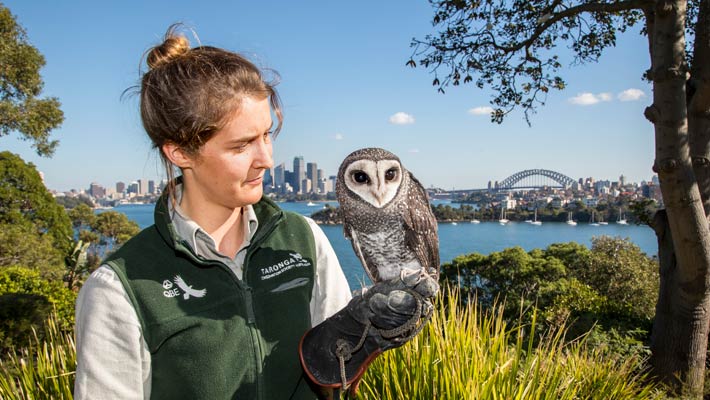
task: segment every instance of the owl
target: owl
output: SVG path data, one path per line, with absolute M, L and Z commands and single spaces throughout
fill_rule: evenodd
M 386 150 L 378 148 L 365 148 L 353 152 L 345 158 L 339 169 L 336 185 L 336 193 L 343 221 L 344 234 L 351 242 L 353 248 L 373 283 L 397 277 L 404 270 L 422 270 L 438 279 L 439 259 L 437 223 L 429 204 L 427 193 L 418 180 L 404 168 L 396 155 Z

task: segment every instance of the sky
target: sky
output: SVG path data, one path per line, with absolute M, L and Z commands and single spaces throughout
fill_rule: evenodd
M 158 157 L 141 125 L 137 96 L 121 95 L 139 82 L 142 54 L 160 41 L 170 23 L 183 22 L 195 31 L 201 43 L 240 52 L 261 67 L 276 70 L 281 78 L 277 89 L 284 105 L 285 124 L 274 144 L 274 162 L 291 170 L 294 156 L 303 156 L 306 162 L 315 162 L 328 175 L 335 175 L 342 160 L 351 152 L 362 147 L 382 147 L 393 152 L 425 186 L 452 189 L 484 188 L 489 180 L 500 181 L 519 171 L 536 168 L 558 171 L 574 179 L 585 177 L 615 181 L 623 174 L 630 181 L 651 180 L 654 148 L 653 127 L 643 116 L 643 109 L 652 102 L 651 86 L 640 78 L 649 65 L 646 38 L 633 29 L 620 36 L 616 47 L 607 49 L 598 63 L 582 65 L 565 64 L 560 73 L 567 82 L 566 90 L 549 92 L 546 103 L 526 124 L 522 111 L 512 112 L 501 125 L 491 123 L 486 109 L 494 93 L 490 88 L 479 89 L 472 84 L 448 88 L 442 96 L 431 84 L 434 76 L 424 69 L 404 66 L 412 53 L 411 40 L 436 31 L 431 22 L 434 11 L 429 2 L 421 0 L 359 1 L 206 1 L 170 0 L 103 2 L 92 1 L 8 0 L 3 2 L 26 30 L 30 42 L 45 56 L 43 95 L 59 98 L 66 121 L 50 135 L 61 143 L 52 158 L 42 158 L 17 134 L 0 137 L 0 150 L 10 150 L 38 167 L 49 190 L 87 189 L 92 181 L 111 188 L 117 181 L 130 182 L 142 178 L 159 180 L 165 177 Z M 559 49 L 563 55 L 568 53 L 564 45 Z

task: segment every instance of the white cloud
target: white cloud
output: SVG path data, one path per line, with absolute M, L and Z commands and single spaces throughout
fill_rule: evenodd
M 335 140 L 343 140 L 344 138 L 343 134 L 341 133 L 336 133 L 334 136 Z
M 569 102 L 576 105 L 591 105 L 596 104 L 603 101 L 611 101 L 613 96 L 609 93 L 603 93 L 595 94 L 587 92 L 579 94 L 576 96 L 569 99 Z
M 612 93 L 604 92 L 606 93 L 601 93 L 597 95 L 600 101 L 610 101 L 613 99 L 613 95 Z
M 618 94 L 617 98 L 621 101 L 633 101 L 638 100 L 646 95 L 645 94 L 642 90 L 641 90 L 633 88 L 630 88 Z
M 418 153 L 421 151 L 418 149 L 414 148 L 412 149 L 411 149 L 407 152 L 412 153 Z
M 401 125 L 412 124 L 416 121 L 415 120 L 413 116 L 404 112 L 398 112 L 389 117 L 389 123 L 397 125 Z
M 486 106 L 482 106 L 480 107 L 475 107 L 468 110 L 468 113 L 474 115 L 489 115 L 494 111 L 492 107 Z

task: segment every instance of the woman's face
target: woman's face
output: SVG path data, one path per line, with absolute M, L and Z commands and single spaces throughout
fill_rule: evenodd
M 271 136 L 272 122 L 270 104 L 267 98 L 261 100 L 246 96 L 241 102 L 240 106 L 223 129 L 219 130 L 201 147 L 190 168 L 183 171 L 186 181 L 186 190 L 190 190 L 190 197 L 199 199 L 204 206 L 213 205 L 222 208 L 233 209 L 258 202 L 262 195 L 262 183 L 265 170 L 273 166 Z

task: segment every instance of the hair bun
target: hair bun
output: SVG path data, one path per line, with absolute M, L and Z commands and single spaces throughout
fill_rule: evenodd
M 149 52 L 146 59 L 147 65 L 152 69 L 159 67 L 187 53 L 190 49 L 190 42 L 185 36 L 176 34 L 174 29 L 170 29 L 166 34 L 165 41 L 161 44 L 152 48 Z

